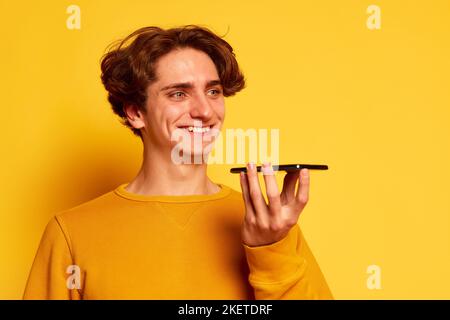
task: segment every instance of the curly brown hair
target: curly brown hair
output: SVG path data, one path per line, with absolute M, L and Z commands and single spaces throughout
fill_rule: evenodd
M 147 96 L 146 91 L 149 85 L 157 80 L 155 67 L 159 58 L 175 49 L 190 47 L 202 51 L 209 55 L 216 67 L 223 89 L 224 97 L 232 96 L 246 86 L 244 77 L 238 66 L 233 49 L 226 41 L 206 27 L 197 25 L 187 25 L 165 30 L 159 27 L 151 26 L 140 28 L 123 39 L 113 42 L 101 59 L 101 80 L 108 93 L 108 100 L 112 107 L 113 112 L 120 117 L 119 121 L 124 125 L 132 130 L 134 134 L 142 139 L 140 129 L 136 129 L 129 123 L 124 110 L 124 105 L 134 105 L 145 114 L 145 107 Z

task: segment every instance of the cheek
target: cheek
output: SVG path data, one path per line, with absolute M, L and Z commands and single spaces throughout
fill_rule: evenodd
M 148 106 L 148 114 L 149 130 L 153 132 L 152 135 L 161 139 L 165 140 L 171 135 L 172 127 L 173 123 L 182 115 L 184 107 L 183 109 L 178 105 L 176 105 L 161 101 L 157 101 Z
M 185 112 L 185 108 L 182 105 L 178 104 L 176 105 L 166 104 L 163 109 L 161 115 L 162 113 L 162 123 L 167 123 L 171 124 L 181 117 Z
M 169 103 L 164 105 L 164 108 L 160 109 L 159 125 L 164 133 L 163 135 L 167 138 L 171 136 L 173 132 L 175 123 L 181 118 L 183 118 L 186 108 L 179 104 L 174 105 Z
M 171 118 L 181 113 L 183 108 L 179 108 L 181 107 L 178 105 L 174 105 L 168 104 L 166 105 L 165 105 L 162 111 L 163 115 L 164 113 L 165 118 Z
M 158 101 L 158 103 L 155 108 L 156 109 L 157 117 L 157 122 L 158 120 L 160 125 L 164 125 L 168 122 L 172 122 L 178 118 L 182 114 L 183 114 L 185 108 L 184 108 L 182 104 L 178 103 L 173 103 L 166 101 Z
M 223 120 L 225 116 L 225 105 L 223 100 L 221 101 L 220 101 L 216 104 L 215 104 L 214 108 L 215 112 L 219 118 Z

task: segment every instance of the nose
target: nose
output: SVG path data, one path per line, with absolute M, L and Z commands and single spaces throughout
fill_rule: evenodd
M 213 114 L 213 110 L 207 98 L 202 94 L 196 96 L 196 97 L 192 102 L 190 113 L 192 118 L 198 118 L 202 120 L 204 122 L 208 121 L 212 116 Z

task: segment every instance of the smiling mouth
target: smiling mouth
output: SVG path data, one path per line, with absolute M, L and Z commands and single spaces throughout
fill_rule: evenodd
M 191 133 L 205 133 L 209 132 L 212 126 L 196 127 L 198 126 L 182 126 L 178 127 L 178 128 L 186 130 Z

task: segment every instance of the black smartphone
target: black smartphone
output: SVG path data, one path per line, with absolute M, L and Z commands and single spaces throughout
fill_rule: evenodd
M 287 172 L 299 170 L 305 168 L 313 170 L 328 170 L 328 166 L 327 165 L 307 164 L 285 164 L 281 165 L 272 165 L 274 171 L 285 171 Z M 244 167 L 236 167 L 230 169 L 231 174 L 232 173 L 240 173 L 241 171 L 246 172 L 248 168 Z M 257 166 L 257 172 L 261 172 L 261 166 Z

